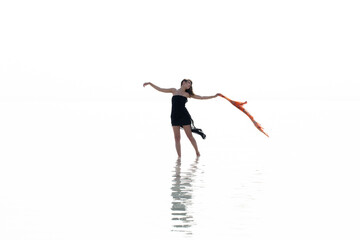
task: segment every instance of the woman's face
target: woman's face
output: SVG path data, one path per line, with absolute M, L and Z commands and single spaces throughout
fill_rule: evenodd
M 187 80 L 187 81 L 182 84 L 184 84 L 186 89 L 188 89 L 192 86 L 192 82 L 189 80 Z

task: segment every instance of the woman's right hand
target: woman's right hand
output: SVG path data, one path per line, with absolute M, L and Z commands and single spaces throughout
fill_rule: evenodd
M 150 84 L 150 82 L 146 82 L 143 84 L 143 88 L 144 87 L 149 84 Z

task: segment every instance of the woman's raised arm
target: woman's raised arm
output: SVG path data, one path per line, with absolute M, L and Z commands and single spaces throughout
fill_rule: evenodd
M 214 98 L 220 95 L 220 93 L 215 94 L 217 95 L 211 96 L 203 96 L 195 95 L 197 94 L 190 96 L 193 98 L 202 100 Z
M 150 82 L 147 82 L 143 84 L 143 88 L 144 87 L 149 84 L 150 85 L 157 90 L 161 92 L 170 93 L 172 93 L 177 89 L 173 88 L 161 88 L 157 86 Z

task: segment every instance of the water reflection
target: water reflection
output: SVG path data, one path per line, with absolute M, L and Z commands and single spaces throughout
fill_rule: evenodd
M 195 224 L 192 208 L 193 202 L 193 194 L 196 174 L 198 170 L 198 164 L 199 160 L 195 160 L 190 166 L 190 169 L 186 172 L 181 172 L 181 160 L 177 160 L 172 180 L 172 206 L 171 210 L 172 218 L 172 231 L 181 232 L 185 233 L 187 235 L 192 235 L 192 228 Z

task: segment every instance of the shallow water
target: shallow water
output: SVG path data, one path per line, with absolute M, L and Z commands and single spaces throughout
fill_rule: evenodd
M 199 136 L 195 136 L 202 156 L 196 161 L 194 150 L 182 130 L 182 160 L 177 162 L 170 120 L 168 104 L 157 104 L 157 112 L 149 109 L 155 103 L 135 102 L 131 104 L 114 101 L 28 101 L 0 102 L 1 117 L 0 206 L 0 224 L 6 228 L 0 234 L 1 239 L 138 239 L 142 238 L 197 239 L 219 238 L 226 239 L 300 239 L 318 237 L 346 236 L 348 240 L 358 237 L 354 220 L 359 214 L 357 184 L 360 180 L 356 171 L 356 165 L 360 155 L 356 152 L 359 115 L 352 111 L 358 102 L 290 102 L 278 101 L 249 105 L 248 109 L 269 135 L 269 139 L 257 130 L 246 116 L 232 108 L 223 108 L 223 115 L 229 114 L 230 118 L 216 117 L 207 111 L 199 112 L 194 104 L 192 110 L 197 127 L 202 128 L 208 137 L 204 140 Z M 332 109 L 341 109 L 348 117 L 346 121 Z
M 258 196 L 258 192 L 262 190 L 262 175 L 261 171 L 253 166 L 250 167 L 245 164 L 239 169 L 229 162 L 223 161 L 226 166 L 218 167 L 212 166 L 215 162 L 210 163 L 203 159 L 199 159 L 189 163 L 184 168 L 182 161 L 176 161 L 176 165 L 173 171 L 172 189 L 172 205 L 171 209 L 172 219 L 172 231 L 181 233 L 185 236 L 197 236 L 203 234 L 201 232 L 208 228 L 215 227 L 222 230 L 218 234 L 224 233 L 239 236 L 246 233 L 246 226 L 251 225 L 253 220 L 249 213 L 251 213 L 255 198 Z M 222 178 L 215 181 L 217 182 L 212 182 L 211 178 Z M 227 176 L 223 176 L 225 171 Z

